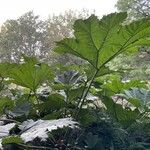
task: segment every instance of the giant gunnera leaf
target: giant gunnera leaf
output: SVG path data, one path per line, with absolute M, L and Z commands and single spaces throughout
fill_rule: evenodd
M 139 107 L 142 109 L 144 108 L 146 111 L 146 106 L 149 110 L 150 108 L 150 90 L 145 89 L 141 88 L 133 88 L 129 90 L 125 90 L 124 93 L 124 95 L 123 95 L 128 101 L 134 105 L 134 106 Z
M 24 87 L 26 87 L 32 90 L 33 91 L 35 91 L 38 86 L 44 82 L 53 78 L 53 76 L 52 72 L 50 68 L 47 64 L 39 63 L 35 58 L 25 57 L 24 56 L 24 61 L 26 61 L 22 64 L 16 64 L 12 71 L 10 73 L 9 77 L 13 78 L 12 79 L 12 82 Z
M 138 46 L 145 45 L 150 45 L 150 41 L 149 37 L 150 33 L 150 20 L 148 19 L 143 19 L 132 23 L 127 25 L 126 26 L 124 22 L 127 16 L 127 13 L 123 12 L 119 13 L 113 13 L 103 17 L 103 18 L 99 20 L 96 16 L 92 15 L 92 16 L 85 20 L 80 19 L 75 22 L 74 27 L 74 38 L 67 38 L 58 42 L 57 41 L 57 46 L 55 50 L 56 52 L 65 53 L 69 53 L 77 56 L 83 59 L 88 61 L 93 67 L 97 69 L 101 69 L 103 67 L 111 60 L 118 55 L 124 52 L 132 52 L 138 49 Z
M 48 132 L 51 132 L 53 130 L 57 130 L 59 128 L 67 127 L 67 126 L 71 128 L 77 127 L 76 126 L 77 124 L 78 123 L 72 120 L 74 119 L 70 118 L 60 118 L 62 119 L 52 120 L 39 120 L 35 121 L 31 120 L 28 120 L 24 122 L 20 125 L 19 126 L 19 130 L 20 128 L 22 135 L 21 133 L 21 137 L 25 143 L 26 142 L 33 141 L 34 139 L 38 137 L 39 138 L 42 140 L 46 140 L 47 137 L 48 139 Z
M 12 128 L 17 124 L 14 123 L 9 123 L 11 124 L 1 125 L 0 126 L 0 150 L 2 150 L 3 149 L 2 144 L 2 139 L 5 137 L 9 136 L 9 133 Z

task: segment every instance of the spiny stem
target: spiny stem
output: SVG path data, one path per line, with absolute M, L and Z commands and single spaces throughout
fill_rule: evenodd
M 73 117 L 75 117 L 76 113 L 78 110 L 78 108 L 81 102 L 81 100 L 83 96 L 87 86 L 88 81 L 87 80 L 84 84 L 83 92 L 82 93 L 78 102 L 75 110 L 73 114 Z
M 68 102 L 69 98 L 69 89 L 67 88 L 68 89 L 64 92 L 66 93 L 65 106 L 64 117 L 66 117 L 67 113 Z
M 99 69 L 97 69 L 94 74 L 89 85 L 90 86 L 88 86 L 86 91 L 83 91 L 83 97 L 81 97 L 79 108 L 76 114 L 75 119 L 77 120 L 80 112 L 85 101 L 88 93 L 94 80 L 96 76 L 99 71 Z M 85 93 L 84 94 L 84 92 L 85 92 Z

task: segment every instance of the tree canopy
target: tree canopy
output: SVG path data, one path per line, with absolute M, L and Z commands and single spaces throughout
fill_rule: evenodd
M 148 18 L 150 17 L 150 1 L 148 0 L 118 0 L 116 6 L 117 7 L 119 11 L 127 11 L 129 15 L 129 19 L 133 20 L 132 19 Z
M 35 56 L 39 58 L 44 59 L 51 61 L 54 61 L 56 58 L 54 54 L 52 54 L 52 50 L 55 46 L 55 42 L 60 40 L 65 37 L 69 37 L 73 35 L 73 33 L 72 26 L 75 20 L 81 18 L 86 18 L 88 15 L 89 17 L 89 13 L 86 9 L 80 12 L 76 12 L 69 10 L 71 11 L 68 11 L 63 14 L 50 16 L 47 20 L 43 21 L 31 11 L 24 14 L 17 19 L 15 20 L 8 20 L 2 25 L 0 35 L 0 60 L 3 61 L 9 60 L 10 61 L 18 62 L 20 59 L 22 54 L 24 54 L 28 56 Z M 62 56 L 59 59 L 66 62 L 71 61 L 72 58 L 66 55 Z
M 39 20 L 39 16 L 35 16 L 33 12 L 27 12 L 27 13 L 23 15 L 16 20 L 8 20 L 2 25 L 0 35 L 0 48 L 3 53 L 3 55 L 1 55 L 1 60 L 9 60 L 18 61 L 20 58 L 20 54 L 25 54 L 29 56 L 34 56 L 39 55 L 37 56 L 44 55 L 44 54 L 46 47 L 44 43 L 45 37 L 45 24 L 43 21 Z

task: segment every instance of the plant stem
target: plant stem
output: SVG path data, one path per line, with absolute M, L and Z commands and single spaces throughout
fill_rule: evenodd
M 97 69 L 94 74 L 92 78 L 88 87 L 87 86 L 87 90 L 85 89 L 87 91 L 83 91 L 83 95 L 80 100 L 80 102 L 79 105 L 80 103 L 79 108 L 76 114 L 75 119 L 77 120 L 80 112 L 85 101 L 88 93 L 94 80 L 96 76 L 99 71 L 99 69 Z M 84 94 L 84 92 L 85 92 L 85 93 Z
M 0 87 L 0 91 L 2 91 L 4 87 L 4 85 L 1 84 L 3 83 L 4 79 L 3 77 L 1 77 L 0 85 L 1 87 Z M 2 86 L 1 85 L 2 85 Z
M 119 122 L 119 121 L 116 110 L 116 104 L 115 101 L 113 105 L 115 116 L 116 121 Z
M 78 108 L 80 104 L 82 98 L 86 89 L 86 87 L 88 82 L 87 80 L 84 84 L 83 92 L 82 93 L 76 106 L 76 108 L 72 116 L 75 117 L 76 113 L 78 110 Z
M 68 87 L 66 91 L 65 89 L 66 96 L 65 105 L 64 117 L 66 117 L 67 113 L 67 109 L 69 98 L 68 93 L 69 95 L 69 90 Z

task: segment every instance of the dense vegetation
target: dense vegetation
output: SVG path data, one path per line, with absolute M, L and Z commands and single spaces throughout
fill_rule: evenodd
M 74 64 L 62 66 L 61 64 L 55 64 L 49 65 L 37 60 L 36 58 L 23 55 L 19 63 L 15 63 L 5 62 L 0 64 L 0 88 L 1 92 L 0 103 L 0 113 L 1 117 L 0 136 L 2 147 L 7 150 L 20 149 L 42 149 L 65 150 L 133 150 L 137 149 L 141 150 L 150 149 L 150 122 L 149 109 L 150 92 L 148 83 L 138 80 L 125 80 L 123 72 L 131 71 L 125 68 L 116 71 L 110 68 L 110 62 L 115 58 L 121 55 L 132 55 L 137 52 L 140 46 L 150 46 L 150 21 L 148 18 L 135 21 L 129 24 L 124 23 L 127 17 L 127 13 L 122 12 L 120 13 L 113 13 L 106 16 L 99 20 L 96 16 L 92 15 L 87 20 L 80 19 L 74 22 L 74 36 L 62 40 L 57 43 L 54 51 L 58 53 L 68 53 L 84 60 L 83 65 L 78 65 Z

